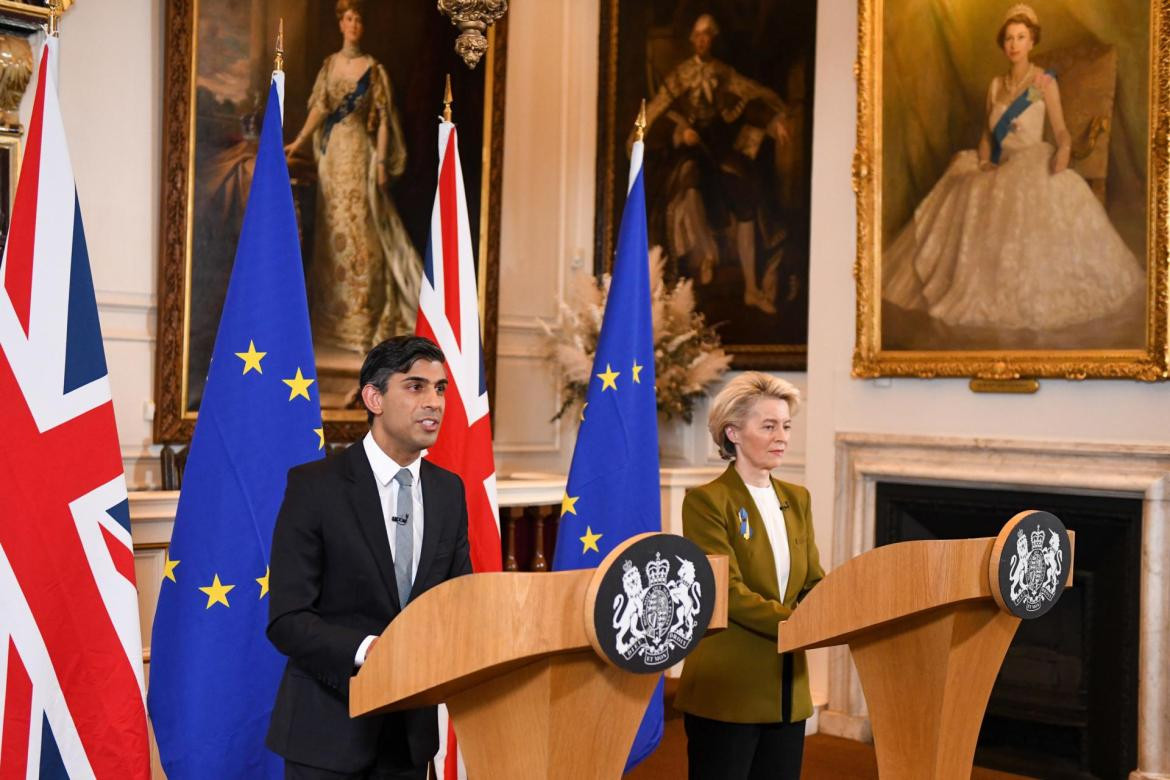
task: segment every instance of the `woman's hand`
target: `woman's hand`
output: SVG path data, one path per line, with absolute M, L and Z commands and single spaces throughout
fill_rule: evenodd
M 284 152 L 287 160 L 291 162 L 296 156 L 304 141 L 303 137 L 298 136 L 298 137 L 284 147 Z
M 981 160 L 979 163 L 979 170 L 986 172 L 995 170 L 998 166 L 994 163 L 989 160 Z
M 697 132 L 693 129 L 688 127 L 682 133 L 682 140 L 685 145 L 690 146 L 694 146 L 699 144 L 701 139 Z
M 1053 175 L 1059 174 L 1068 168 L 1070 161 L 1070 147 L 1066 146 L 1060 146 L 1053 156 L 1050 163 L 1050 168 Z

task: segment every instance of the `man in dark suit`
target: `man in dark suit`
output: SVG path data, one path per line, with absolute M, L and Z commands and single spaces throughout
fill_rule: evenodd
M 275 526 L 271 558 L 268 639 L 289 658 L 275 703 L 266 745 L 286 759 L 286 778 L 300 780 L 362 778 L 425 778 L 427 765 L 438 749 L 437 721 L 434 707 L 354 719 L 348 716 L 348 685 L 378 637 L 410 600 L 445 580 L 471 572 L 464 487 L 459 477 L 420 458 L 437 439 L 447 383 L 441 350 L 428 339 L 403 335 L 378 344 L 366 358 L 360 374 L 361 395 L 370 419 L 370 433 L 339 455 L 290 469 L 285 497 Z

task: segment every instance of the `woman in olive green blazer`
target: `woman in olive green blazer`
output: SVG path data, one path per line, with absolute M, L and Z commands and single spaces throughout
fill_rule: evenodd
M 769 473 L 779 465 L 787 448 L 791 419 L 800 401 L 799 391 L 787 381 L 755 371 L 737 376 L 713 399 L 708 425 L 722 455 L 733 462 L 717 480 L 689 491 L 682 506 L 684 534 L 708 553 L 729 556 L 728 629 L 704 639 L 685 662 L 674 706 L 685 713 L 691 779 L 718 778 L 799 778 L 805 720 L 813 713 L 804 653 L 777 654 L 777 625 L 791 614 L 799 600 L 824 576 L 814 539 L 809 494 L 804 487 L 776 480 Z

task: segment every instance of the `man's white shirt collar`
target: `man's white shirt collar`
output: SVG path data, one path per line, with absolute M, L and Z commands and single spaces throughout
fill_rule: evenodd
M 396 462 L 381 449 L 374 439 L 371 430 L 363 439 L 363 446 L 372 470 L 377 481 L 384 486 L 388 486 L 400 469 L 405 468 L 411 472 L 414 487 L 419 485 L 421 461 L 428 451 L 424 450 L 411 464 L 403 465 Z

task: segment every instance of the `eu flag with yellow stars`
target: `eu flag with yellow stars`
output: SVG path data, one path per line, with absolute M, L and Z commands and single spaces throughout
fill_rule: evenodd
M 282 136 L 280 99 L 276 82 L 269 93 L 249 198 L 206 384 L 185 469 L 171 543 L 166 554 L 152 637 L 148 705 L 164 769 L 170 780 L 283 777 L 283 761 L 263 745 L 284 660 L 266 638 L 270 543 L 290 467 L 324 456 L 324 442 L 300 248 Z
M 642 171 L 643 144 L 640 140 L 633 145 L 628 192 L 620 227 L 611 283 L 562 507 L 553 567 L 558 570 L 596 567 L 615 546 L 633 535 L 661 530 L 660 482 L 654 360 L 644 186 Z M 657 748 L 663 729 L 662 681 L 660 680 L 633 744 L 626 767 L 630 769 Z

